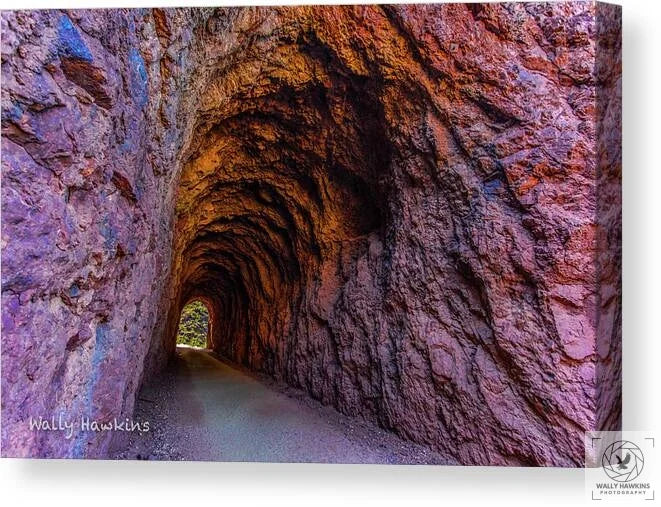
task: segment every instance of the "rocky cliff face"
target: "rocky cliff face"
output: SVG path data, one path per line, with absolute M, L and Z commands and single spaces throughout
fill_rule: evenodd
M 363 416 L 407 438 L 439 448 L 466 464 L 575 465 L 582 463 L 584 430 L 618 427 L 620 418 L 620 11 L 617 7 L 588 3 L 524 4 L 2 12 L 3 246 L 2 441 L 5 455 L 104 456 L 110 444 L 110 434 L 78 433 L 71 439 L 28 431 L 27 418 L 54 414 L 101 419 L 130 416 L 140 380 L 158 370 L 172 353 L 180 311 L 190 299 L 204 300 L 211 312 L 212 347 L 224 357 L 288 382 L 344 413 Z

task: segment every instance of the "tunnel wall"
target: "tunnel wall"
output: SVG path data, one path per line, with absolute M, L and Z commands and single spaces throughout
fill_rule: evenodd
M 71 442 L 26 430 L 25 417 L 59 412 L 103 418 L 131 415 L 139 383 L 160 370 L 173 353 L 179 312 L 189 300 L 202 297 L 211 310 L 214 350 L 223 357 L 296 386 L 346 414 L 365 417 L 409 439 L 434 446 L 466 464 L 577 465 L 583 461 L 583 431 L 620 425 L 620 117 L 619 8 L 587 3 L 384 6 L 3 13 L 3 375 L 3 452 L 15 455 L 102 456 L 110 444 L 109 436 L 80 433 Z

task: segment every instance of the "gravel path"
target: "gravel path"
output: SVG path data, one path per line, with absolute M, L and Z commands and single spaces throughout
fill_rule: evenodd
M 220 361 L 206 350 L 179 347 L 174 364 L 158 378 L 142 389 L 133 420 L 150 421 L 151 431 L 142 434 L 132 433 L 126 448 L 115 453 L 113 458 L 124 459 L 295 462 L 417 464 L 452 464 L 452 461 L 425 447 L 405 441 L 360 419 L 350 418 L 307 397 L 300 391 L 262 379 Z

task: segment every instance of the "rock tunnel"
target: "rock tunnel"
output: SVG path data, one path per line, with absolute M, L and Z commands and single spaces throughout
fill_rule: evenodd
M 361 416 L 409 440 L 445 450 L 463 464 L 576 465 L 583 461 L 583 431 L 620 426 L 619 129 L 619 13 L 610 6 L 590 3 L 512 4 L 2 12 L 3 242 L 2 442 L 6 453 L 100 458 L 112 444 L 111 436 L 81 432 L 69 441 L 27 431 L 25 418 L 48 413 L 85 414 L 100 418 L 131 415 L 140 385 L 163 366 L 174 352 L 178 319 L 186 302 L 200 299 L 210 308 L 210 346 L 223 358 L 286 383 L 347 415 Z

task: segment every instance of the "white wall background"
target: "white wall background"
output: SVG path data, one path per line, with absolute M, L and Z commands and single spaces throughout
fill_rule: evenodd
M 15 506 L 38 504 L 47 507 L 59 505 L 153 505 L 177 503 L 185 507 L 197 505 L 326 505 L 494 505 L 570 505 L 584 503 L 583 470 L 468 467 L 339 466 L 332 465 L 119 462 L 0 460 L 0 503 Z M 661 341 L 660 213 L 661 209 L 661 112 L 660 108 L 661 76 L 659 65 L 661 58 L 661 2 L 649 0 L 620 0 L 623 7 L 624 210 L 623 215 L 624 245 L 624 428 L 630 430 L 653 430 L 661 443 L 659 404 Z M 191 2 L 172 0 L 25 0 L 21 2 L 2 3 L 2 9 L 49 8 L 248 5 L 247 1 L 198 0 Z M 309 4 L 332 3 L 321 1 L 274 1 L 260 0 L 259 4 Z M 339 1 L 334 3 L 379 3 Z

